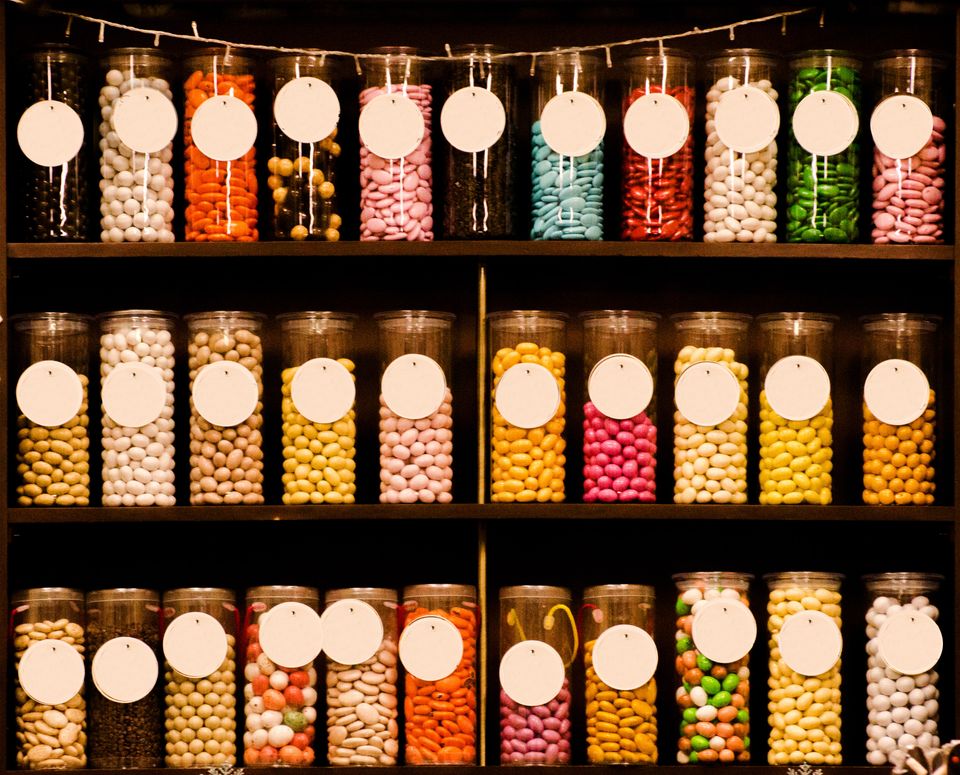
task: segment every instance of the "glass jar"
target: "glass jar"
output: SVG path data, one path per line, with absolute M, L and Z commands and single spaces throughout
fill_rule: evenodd
M 444 227 L 445 237 L 453 239 L 511 239 L 516 233 L 516 207 L 514 199 L 516 147 L 516 95 L 513 64 L 510 60 L 492 58 L 503 50 L 491 45 L 481 44 L 453 48 L 453 55 L 464 58 L 451 61 L 448 69 L 449 85 L 441 121 L 448 144 L 447 159 L 447 192 L 445 200 Z M 486 102 L 494 102 L 487 92 L 499 102 L 505 123 L 499 136 L 486 138 L 493 143 L 480 149 L 475 146 L 481 142 L 456 124 L 470 119 L 462 118 L 456 123 L 456 114 L 462 111 L 465 117 L 473 116 L 462 103 L 478 93 L 485 98 L 482 111 L 486 119 L 497 114 Z M 448 114 L 455 119 L 448 128 L 447 121 Z M 452 143 L 456 140 L 463 147 L 457 147 Z
M 381 370 L 380 419 L 380 502 L 385 503 L 449 503 L 452 499 L 452 394 L 450 386 L 453 313 L 420 310 L 401 310 L 377 314 Z
M 909 49 L 892 52 L 874 61 L 874 82 L 879 85 L 878 102 L 871 119 L 871 129 L 874 141 L 872 241 L 877 244 L 939 244 L 944 242 L 944 215 L 950 189 L 945 181 L 949 178 L 947 159 L 949 142 L 946 138 L 950 101 L 944 91 L 951 78 L 948 62 L 927 51 Z M 909 125 L 901 118 L 905 111 L 910 117 Z
M 570 684 L 572 665 L 578 654 L 578 638 L 576 622 L 571 610 L 572 598 L 569 589 L 550 586 L 514 586 L 500 589 L 500 735 L 501 745 L 500 764 L 505 765 L 552 765 L 569 764 L 572 726 L 569 716 L 571 699 Z M 513 698 L 510 693 L 524 695 L 522 674 L 532 668 L 538 676 L 532 695 Z M 555 668 L 562 666 L 562 682 Z
M 58 312 L 45 312 L 13 316 L 11 320 L 16 337 L 16 352 L 20 373 L 16 394 L 19 411 L 17 417 L 17 505 L 22 506 L 88 506 L 90 493 L 89 458 L 88 371 L 92 319 L 88 316 Z
M 657 329 L 660 316 L 654 313 L 625 310 L 603 310 L 583 313 L 584 343 L 584 502 L 654 502 L 656 489 L 655 473 L 657 438 L 655 404 L 655 390 L 657 370 Z
M 236 242 L 250 242 L 259 240 L 258 227 L 255 128 L 255 118 L 252 127 L 234 122 L 238 135 L 242 138 L 253 128 L 250 146 L 236 157 L 228 160 L 213 159 L 204 154 L 193 141 L 192 118 L 197 109 L 213 96 L 220 95 L 231 96 L 255 111 L 255 62 L 251 58 L 218 48 L 204 49 L 184 60 L 183 72 L 188 74 L 184 83 L 185 106 L 183 119 L 184 135 L 185 197 L 187 201 L 185 230 L 187 241 Z M 217 155 L 228 155 L 239 147 L 234 137 L 220 140 Z
M 263 350 L 261 338 L 264 315 L 248 312 L 219 311 L 187 315 L 191 402 L 190 438 L 191 464 L 190 493 L 192 504 L 263 504 L 262 372 Z M 218 371 L 199 379 L 206 367 L 214 363 L 235 365 Z
M 592 764 L 657 764 L 656 681 L 651 672 L 656 668 L 656 647 L 653 643 L 655 594 L 653 586 L 616 584 L 587 587 L 582 595 L 584 612 L 581 616 L 586 688 L 587 760 Z M 595 661 L 595 653 L 602 653 L 603 646 L 597 649 L 599 637 L 616 627 L 615 637 L 637 637 L 639 633 L 630 632 L 627 627 L 643 631 L 654 656 L 651 660 L 649 651 L 645 654 L 651 673 L 649 679 L 639 685 L 628 688 L 614 688 L 603 681 L 598 672 L 605 672 L 599 658 Z
M 236 765 L 236 687 L 236 642 L 239 614 L 234 593 L 226 589 L 197 587 L 171 590 L 164 593 L 163 603 L 166 628 L 178 617 L 194 613 L 202 613 L 213 617 L 224 630 L 226 651 L 222 664 L 210 674 L 199 678 L 182 674 L 168 660 L 165 664 L 166 720 L 166 750 L 165 765 L 169 768 L 204 768 Z M 196 695 L 202 696 L 202 705 L 195 706 Z M 197 707 L 195 711 L 187 711 L 186 707 Z
M 273 231 L 275 239 L 337 241 L 340 236 L 341 217 L 336 211 L 335 166 L 342 149 L 336 141 L 338 128 L 335 124 L 326 137 L 309 137 L 300 129 L 290 131 L 297 137 L 286 134 L 280 125 L 279 112 L 284 121 L 305 98 L 296 96 L 302 85 L 326 91 L 332 83 L 334 65 L 323 58 L 311 55 L 283 55 L 270 60 L 273 89 L 273 154 L 267 165 L 270 176 L 268 180 L 274 203 Z M 327 88 L 313 82 L 307 79 L 321 80 Z
M 442 617 L 455 626 L 462 638 L 463 650 L 461 658 L 453 673 L 431 682 L 417 677 L 408 670 L 405 679 L 405 697 L 410 698 L 430 697 L 432 702 L 421 705 L 420 712 L 414 704 L 414 715 L 405 715 L 405 761 L 407 765 L 430 764 L 477 764 L 477 639 L 479 620 L 476 588 L 469 585 L 445 584 L 424 584 L 406 587 L 403 592 L 405 614 L 404 629 L 422 616 Z M 442 738 L 438 743 L 431 731 Z
M 912 616 L 924 620 L 924 634 L 933 635 L 938 626 L 939 610 L 931 600 L 940 589 L 943 577 L 936 574 L 908 572 L 867 575 L 863 579 L 870 604 L 866 614 L 867 656 L 867 703 L 868 715 L 866 760 L 869 764 L 903 766 L 910 748 L 917 746 L 923 749 L 939 748 L 939 676 L 934 663 L 919 671 L 904 673 L 892 667 L 881 655 L 881 640 L 878 636 L 883 625 L 895 616 Z
M 674 364 L 675 382 L 674 444 L 675 464 L 674 503 L 725 503 L 742 504 L 747 502 L 746 458 L 747 444 L 748 369 L 746 362 L 750 315 L 724 312 L 696 312 L 672 315 L 678 354 Z M 714 363 L 722 364 L 726 370 L 718 373 L 710 367 Z M 696 416 L 687 418 L 683 411 Z
M 491 501 L 496 502 L 562 502 L 564 498 L 565 454 L 565 357 L 564 352 L 567 315 L 563 313 L 528 310 L 496 312 L 489 314 L 492 389 L 491 394 Z M 507 373 L 520 363 L 524 368 L 507 378 L 506 390 L 498 390 Z
M 114 120 L 114 114 L 123 97 L 136 90 L 142 107 L 125 107 L 129 111 L 145 112 L 149 99 L 171 102 L 172 95 L 173 62 L 150 48 L 124 48 L 113 50 L 101 60 L 102 81 L 99 94 L 101 120 L 99 125 L 100 145 L 100 238 L 102 242 L 174 242 L 173 222 L 174 214 L 173 138 L 177 123 L 172 123 L 170 139 L 163 147 L 154 147 L 160 139 L 141 136 L 145 128 L 139 127 L 121 137 Z M 156 126 L 159 117 L 151 110 L 140 119 Z
M 99 341 L 102 411 L 102 501 L 104 506 L 175 506 L 174 466 L 175 446 L 174 396 L 175 390 L 173 337 L 177 319 L 175 315 L 151 310 L 127 310 L 99 315 L 100 333 Z M 111 411 L 118 413 L 115 420 L 111 415 Z
M 90 712 L 93 722 L 90 726 L 90 767 L 94 769 L 129 769 L 158 768 L 162 766 L 164 745 L 164 703 L 161 685 L 158 680 L 148 694 L 133 702 L 114 701 L 96 689 L 90 691 Z M 132 638 L 144 643 L 158 660 L 160 652 L 160 631 L 161 617 L 159 593 L 147 589 L 119 588 L 94 591 L 87 593 L 86 604 L 88 656 L 92 667 L 99 649 L 115 638 Z
M 707 62 L 706 131 L 706 149 L 704 242 L 776 242 L 777 131 L 779 127 L 779 115 L 776 103 L 778 94 L 773 85 L 778 61 L 772 54 L 755 49 L 730 49 Z M 756 107 L 751 110 L 751 121 L 742 120 L 744 113 L 736 106 L 740 99 L 754 100 Z M 726 94 L 735 91 L 734 99 L 723 99 Z
M 87 713 L 82 684 L 77 694 L 63 703 L 45 705 L 28 696 L 21 686 L 18 672 L 22 658 L 31 647 L 44 641 L 53 640 L 72 646 L 83 658 L 85 643 L 84 595 L 80 590 L 50 587 L 30 589 L 13 593 L 11 597 L 11 629 L 13 641 L 14 685 L 17 749 L 16 760 L 18 769 L 79 769 L 87 766 Z M 38 733 L 57 737 L 57 746 L 51 745 L 52 741 L 40 742 Z M 41 714 L 37 709 L 38 705 L 47 708 Z
M 861 61 L 847 52 L 831 50 L 805 52 L 790 61 L 789 113 L 791 117 L 788 158 L 786 238 L 791 242 L 855 243 L 859 238 L 860 162 L 860 145 L 857 136 L 861 106 Z
M 813 572 L 790 572 L 765 575 L 770 590 L 768 607 L 769 655 L 769 680 L 768 703 L 771 710 L 768 761 L 770 765 L 805 764 L 842 764 L 840 723 L 841 711 L 841 601 L 840 588 L 843 578 L 841 574 Z M 810 627 L 816 634 L 805 634 L 795 626 L 791 627 L 787 641 L 788 622 L 798 614 L 803 628 Z
M 837 316 L 804 312 L 793 313 L 785 312 L 758 316 L 762 344 L 759 441 L 760 447 L 760 504 L 802 504 L 829 505 L 832 500 L 832 437 L 833 415 L 831 392 L 832 388 L 834 331 Z
M 624 125 L 622 240 L 665 241 L 689 240 L 693 238 L 694 143 L 692 128 L 696 96 L 694 84 L 696 68 L 694 57 L 676 49 L 640 49 L 636 55 L 626 60 L 627 89 L 623 103 Z
M 603 240 L 603 135 L 605 128 L 600 58 L 597 54 L 575 52 L 551 54 L 536 59 L 537 76 L 531 142 L 532 227 L 530 238 L 536 240 L 566 239 L 583 240 Z M 556 115 L 548 120 L 547 137 L 542 128 L 542 119 L 546 106 L 561 95 L 572 102 L 579 100 L 577 117 L 584 127 L 572 143 L 553 140 L 563 147 L 552 148 L 546 138 L 551 135 L 549 125 L 559 123 Z M 551 110 L 561 104 L 554 101 Z
M 864 436 L 863 469 L 864 479 L 863 502 L 872 505 L 931 505 L 935 499 L 935 472 L 937 409 L 937 333 L 940 317 L 907 313 L 885 313 L 863 318 L 864 341 Z
M 282 373 L 283 491 L 282 500 L 285 504 L 355 503 L 355 446 L 356 434 L 354 400 L 355 364 L 349 357 L 354 351 L 354 331 L 357 315 L 333 312 L 301 312 L 277 316 L 281 329 L 284 369 Z M 302 405 L 295 404 L 294 393 Z
M 425 83 L 416 49 L 405 47 L 385 47 L 372 51 L 379 56 L 364 60 L 364 89 L 360 95 L 360 187 L 360 240 L 385 240 L 432 241 L 434 237 L 432 193 L 432 87 Z M 400 126 L 410 132 L 410 142 L 401 142 L 397 131 Z M 366 112 L 369 105 L 384 94 L 394 96 L 377 102 L 370 113 Z

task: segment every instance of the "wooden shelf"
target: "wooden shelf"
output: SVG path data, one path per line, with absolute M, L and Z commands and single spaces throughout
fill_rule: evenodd
M 549 766 L 550 775 L 585 775 L 589 773 L 623 773 L 623 767 L 615 765 L 573 765 Z M 775 766 L 758 764 L 724 765 L 719 769 L 730 775 L 783 775 L 787 768 L 783 766 Z M 440 764 L 427 766 L 402 765 L 402 772 L 414 775 L 454 775 L 479 768 Z M 875 775 L 884 768 L 866 765 L 816 765 L 831 775 Z M 696 765 L 658 764 L 646 768 L 661 775 L 688 775 L 699 770 Z M 320 770 L 341 772 L 348 768 L 330 768 L 322 766 L 306 767 L 282 767 L 283 775 L 315 775 Z M 529 767 L 492 765 L 481 767 L 484 773 L 498 773 L 502 775 L 529 771 Z M 131 768 L 122 770 L 123 775 L 169 775 L 170 769 Z M 115 775 L 118 770 L 88 769 L 82 771 L 91 775 Z M 0 775 L 19 775 L 23 770 L 4 770 Z M 264 769 L 253 767 L 254 772 Z M 243 764 L 238 764 L 237 769 L 241 768 Z

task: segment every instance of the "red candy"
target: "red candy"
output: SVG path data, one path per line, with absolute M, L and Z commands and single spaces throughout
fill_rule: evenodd
M 584 502 L 655 502 L 656 428 L 645 412 L 627 420 L 613 420 L 602 414 L 591 401 L 584 405 Z

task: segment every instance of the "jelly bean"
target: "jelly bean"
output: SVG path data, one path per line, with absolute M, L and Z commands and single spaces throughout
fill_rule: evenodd
M 656 428 L 646 413 L 642 412 L 629 420 L 615 421 L 604 416 L 589 400 L 584 406 L 584 502 L 655 502 Z M 613 423 L 617 430 L 615 438 L 602 441 L 596 439 L 596 431 L 605 429 L 607 423 Z M 605 484 L 609 478 L 610 486 L 601 489 L 599 482 L 602 478 Z M 601 465 L 601 461 L 610 459 L 606 465 Z
M 452 501 L 452 391 L 447 387 L 442 405 L 431 415 L 416 421 L 399 417 L 387 406 L 384 396 L 380 396 L 380 464 L 381 468 L 380 501 L 384 503 L 448 503 Z
M 515 702 L 501 689 L 500 696 L 501 764 L 565 764 L 570 762 L 571 723 L 569 718 L 570 704 L 569 678 L 565 677 L 561 689 L 555 698 L 545 705 L 533 706 L 523 706 Z
M 929 505 L 935 501 L 935 470 L 932 464 L 935 458 L 936 392 L 931 389 L 929 402 L 922 416 L 907 425 L 893 426 L 876 420 L 865 401 L 863 405 L 863 430 L 864 448 L 863 455 L 863 502 L 872 505 L 908 504 Z
M 815 417 L 801 421 L 789 421 L 777 414 L 769 404 L 764 390 L 760 393 L 760 492 L 759 499 L 761 504 L 798 504 L 802 503 L 826 505 L 832 502 L 832 431 L 833 421 L 832 400 L 828 399 L 827 403 Z
M 303 148 L 278 131 L 279 138 L 274 145 L 274 155 L 267 163 L 269 173 L 268 182 L 274 203 L 274 236 L 278 239 L 339 241 L 342 219 L 335 211 L 334 161 L 340 154 L 340 145 L 334 141 L 337 134 L 336 127 L 327 138 L 311 146 L 310 156 L 296 156 Z

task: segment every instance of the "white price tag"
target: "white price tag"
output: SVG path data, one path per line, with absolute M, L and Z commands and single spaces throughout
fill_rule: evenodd
M 832 669 L 840 659 L 842 648 L 842 636 L 834 620 L 823 612 L 814 610 L 803 610 L 785 618 L 778 637 L 781 657 L 790 669 L 802 675 L 815 677 L 823 674 Z
M 200 370 L 194 381 L 192 394 L 194 405 L 198 413 L 211 424 L 223 427 L 230 427 L 238 425 L 251 416 L 255 412 L 259 399 L 259 392 L 256 379 L 251 371 L 239 363 L 225 360 L 207 364 Z
M 712 661 L 726 664 L 740 660 L 747 654 L 754 644 L 757 633 L 756 621 L 750 609 L 740 601 L 721 598 L 705 602 L 694 616 L 692 624 L 692 639 L 697 649 Z
M 561 155 L 574 157 L 586 155 L 596 149 L 603 139 L 606 127 L 605 115 L 602 107 L 596 99 L 586 93 L 577 91 L 568 91 L 557 95 L 550 99 L 544 107 L 540 118 L 541 132 L 544 140 L 551 149 Z
M 459 665 L 463 655 L 463 640 L 457 628 L 445 617 L 434 615 L 424 615 L 414 620 L 404 628 L 399 640 L 398 647 L 400 660 L 408 673 L 421 680 L 428 681 L 437 681 L 452 675 Z
M 219 95 L 205 100 L 196 110 L 191 121 L 190 133 L 194 144 L 208 158 L 223 162 L 241 159 L 254 145 L 257 133 L 257 123 L 254 111 L 241 100 L 231 95 Z
M 321 651 L 324 645 L 324 630 L 320 617 L 315 610 L 302 603 L 296 602 L 283 602 L 261 615 L 259 622 L 259 641 L 264 653 L 276 664 L 285 668 L 299 668 L 309 665 Z
M 124 362 L 116 365 L 106 377 L 101 391 L 103 406 L 109 418 L 118 425 L 131 428 L 140 428 L 153 422 L 160 416 L 166 401 L 167 390 L 160 368 L 137 362 Z
M 376 610 L 364 601 L 353 599 L 343 599 L 331 603 L 324 611 L 321 618 L 324 636 L 324 650 L 329 658 L 342 665 L 353 665 L 365 662 L 380 650 L 383 640 L 384 632 L 382 620 Z
M 704 361 L 691 364 L 680 374 L 675 387 L 675 403 L 680 414 L 690 422 L 699 426 L 715 426 L 729 419 L 737 408 L 740 398 L 740 386 L 736 376 L 724 365 L 710 361 Z
M 907 425 L 923 415 L 929 403 L 930 397 L 930 385 L 923 371 L 911 362 L 900 359 L 890 359 L 875 365 L 866 378 L 864 386 L 864 400 L 872 413 L 879 421 L 892 425 Z
M 512 646 L 502 657 L 499 668 L 499 676 L 502 689 L 513 701 L 521 705 L 533 707 L 547 704 L 557 696 L 562 688 L 565 676 L 564 662 L 558 652 L 549 644 L 536 640 L 526 640 Z
M 788 421 L 803 421 L 817 416 L 825 406 L 830 397 L 831 384 L 827 372 L 818 361 L 807 356 L 793 355 L 782 358 L 772 365 L 766 376 L 764 387 L 767 400 L 774 411 Z
M 215 618 L 204 612 L 187 612 L 174 619 L 166 628 L 163 639 L 163 652 L 167 661 L 173 669 L 187 678 L 198 679 L 204 678 L 220 669 L 226 658 L 228 648 L 227 637 L 223 627 Z
M 354 405 L 356 394 L 355 380 L 349 371 L 336 360 L 328 358 L 315 358 L 304 363 L 297 369 L 291 384 L 291 397 L 295 406 L 300 413 L 312 422 L 324 424 L 334 423 L 345 417 Z
M 542 365 L 530 363 L 518 363 L 508 369 L 501 377 L 497 385 L 495 395 L 495 406 L 508 423 L 517 427 L 529 429 L 542 426 L 554 418 L 559 407 L 561 398 L 559 385 L 553 374 Z
M 299 77 L 289 81 L 280 89 L 274 101 L 274 116 L 279 127 L 284 134 L 296 142 L 309 143 L 317 143 L 328 137 L 338 125 L 341 107 L 336 93 L 328 83 L 315 77 Z
M 917 675 L 932 670 L 940 659 L 943 649 L 943 635 L 937 623 L 928 615 L 915 611 L 901 611 L 887 617 L 878 632 L 878 656 L 890 668 L 906 675 Z
M 359 132 L 361 140 L 370 151 L 384 159 L 401 159 L 416 150 L 425 136 L 425 122 L 423 114 L 417 104 L 400 92 L 392 92 L 379 95 L 362 108 L 359 119 Z
M 441 112 L 441 129 L 448 142 L 458 150 L 470 153 L 482 152 L 495 144 L 503 134 L 506 124 L 506 115 L 504 107 L 498 96 L 488 89 L 477 86 L 468 86 L 455 91 L 445 102 Z
M 638 415 L 646 409 L 652 399 L 654 388 L 653 378 L 647 366 L 637 357 L 629 354 L 618 353 L 609 355 L 597 362 L 589 375 L 587 389 L 590 400 L 601 413 L 610 418 L 620 420 L 630 419 Z
M 114 129 L 122 142 L 134 151 L 140 153 L 154 153 L 162 150 L 171 143 L 177 131 L 178 121 L 176 110 L 170 99 L 156 89 L 148 87 L 139 87 L 130 90 L 119 98 L 114 105 L 112 117 Z
M 856 137 L 859 127 L 859 118 L 856 108 L 850 99 L 844 95 L 834 91 L 825 90 L 810 93 L 801 100 L 795 109 L 792 121 L 794 135 L 801 148 L 816 156 L 829 156 L 841 153 L 849 147 Z
M 54 427 L 59 426 L 76 417 L 83 402 L 83 386 L 77 373 L 64 363 L 50 360 L 34 363 L 22 373 L 17 383 L 16 392 L 17 404 L 25 416 L 32 422 L 45 427 Z
M 435 413 L 443 402 L 446 394 L 446 380 L 442 369 L 437 362 L 427 356 L 418 354 L 405 354 L 392 361 L 385 370 L 381 382 L 381 391 L 387 407 L 395 414 L 402 418 L 415 420 L 429 417 Z
M 655 643 L 646 631 L 634 625 L 623 624 L 610 627 L 600 634 L 593 647 L 592 656 L 594 670 L 602 682 L 614 689 L 624 691 L 631 691 L 643 686 L 654 676 L 658 662 L 658 655 Z
M 54 639 L 33 642 L 25 652 L 19 663 L 18 674 L 21 687 L 31 699 L 40 704 L 57 705 L 66 703 L 80 692 L 83 687 L 85 674 L 83 657 L 70 645 Z
M 661 93 L 649 93 L 640 97 L 631 104 L 624 115 L 623 128 L 625 138 L 632 149 L 639 155 L 653 159 L 661 159 L 671 156 L 683 148 L 689 136 L 690 128 L 690 118 L 686 107 L 672 95 Z
M 91 667 L 91 674 L 96 688 L 103 696 L 112 701 L 125 704 L 139 701 L 148 695 L 155 687 L 159 673 L 158 661 L 153 651 L 144 641 L 130 637 L 117 637 L 106 642 L 96 652 Z
M 18 123 L 17 132 L 18 143 L 25 156 L 31 161 L 41 166 L 52 167 L 64 165 L 76 157 L 80 150 L 84 137 L 83 123 L 76 111 L 65 103 L 53 100 L 46 100 L 32 104 L 22 115 Z
M 723 93 L 720 99 L 715 118 L 716 128 L 720 141 L 729 148 L 739 153 L 750 153 L 764 150 L 776 137 L 780 122 L 780 115 L 776 102 L 764 91 L 752 85 L 745 85 Z
M 930 140 L 933 129 L 933 115 L 928 105 L 920 99 L 910 94 L 895 94 L 881 101 L 876 107 L 871 115 L 870 128 L 876 146 L 884 155 L 893 159 L 907 159 L 919 152 Z

